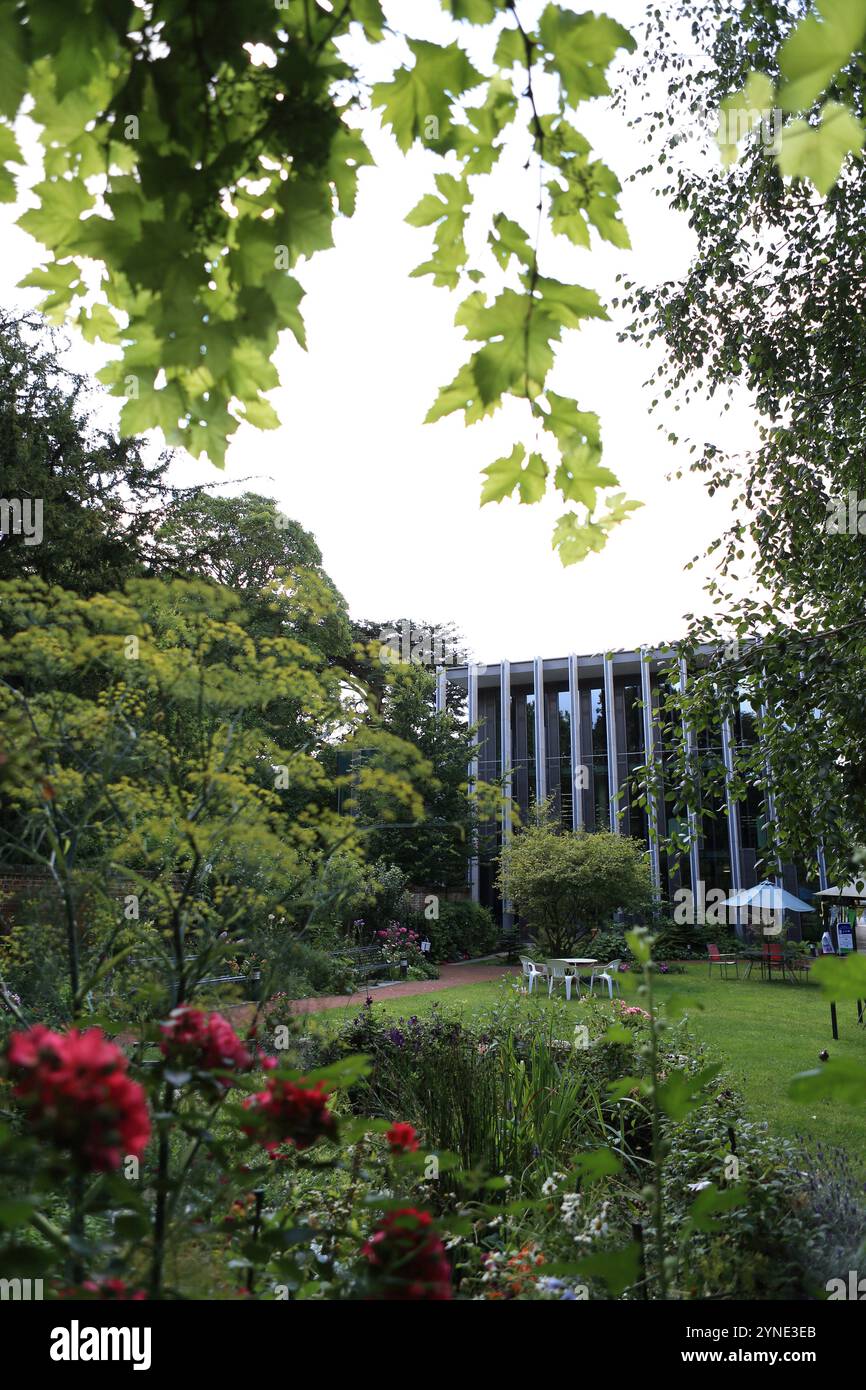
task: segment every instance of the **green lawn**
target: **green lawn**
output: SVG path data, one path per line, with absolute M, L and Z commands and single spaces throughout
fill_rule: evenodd
M 854 1003 L 839 1004 L 840 1042 L 832 1040 L 829 1005 L 815 984 L 765 983 L 757 974 L 748 980 L 708 978 L 706 965 L 688 965 L 686 974 L 658 978 L 659 996 L 677 994 L 688 999 L 688 1029 L 722 1061 L 733 1084 L 743 1094 L 751 1119 L 766 1119 L 775 1133 L 843 1146 L 858 1163 L 866 1152 L 866 1113 L 830 1100 L 802 1104 L 787 1097 L 788 1082 L 798 1072 L 820 1066 L 819 1053 L 825 1048 L 835 1058 L 847 1057 L 866 1062 L 866 1030 L 858 1028 Z M 382 1001 L 376 1005 L 394 1016 L 426 1015 L 435 1005 L 472 1013 L 487 1008 L 499 998 L 500 984 L 492 982 Z M 358 1009 L 354 1006 L 320 1016 L 330 1027 Z M 580 1005 L 571 1001 L 577 1019 Z

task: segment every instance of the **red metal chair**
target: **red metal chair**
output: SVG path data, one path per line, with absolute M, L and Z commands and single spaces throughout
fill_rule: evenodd
M 766 967 L 767 977 L 771 980 L 774 967 L 781 972 L 784 980 L 785 974 L 785 960 L 783 948 L 780 942 L 764 943 L 762 950 L 762 975 Z
M 734 965 L 736 977 L 738 978 L 738 958 L 735 956 L 722 956 L 720 953 L 716 944 L 709 943 L 707 948 L 708 950 L 708 973 L 711 977 L 712 965 L 717 965 L 720 970 L 720 977 L 724 969 L 724 977 L 728 978 L 727 972 L 729 966 Z

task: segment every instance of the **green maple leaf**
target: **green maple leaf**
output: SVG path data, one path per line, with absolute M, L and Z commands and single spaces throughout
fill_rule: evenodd
M 13 132 L 9 127 L 0 124 L 0 202 L 14 202 L 16 197 L 16 189 L 15 180 L 11 172 L 4 167 L 8 162 L 23 165 L 25 161 Z
M 472 373 L 484 404 L 496 403 L 505 392 L 514 390 L 516 394 L 532 397 L 539 393 L 553 362 L 552 342 L 560 337 L 561 326 L 527 296 L 507 289 L 487 307 L 483 293 L 476 291 L 465 300 L 458 310 L 454 321 L 465 328 L 470 339 L 487 340 L 487 344 L 475 354 L 472 360 Z
M 502 213 L 497 213 L 493 220 L 493 229 L 487 238 L 496 259 L 502 268 L 506 268 L 512 256 L 529 268 L 534 262 L 534 251 L 527 234 L 520 225 Z
M 783 176 L 808 178 L 822 195 L 826 195 L 838 179 L 843 164 L 848 154 L 858 154 L 863 149 L 863 126 L 847 107 L 839 103 L 827 102 L 821 110 L 820 124 L 816 126 L 804 120 L 793 121 L 782 133 L 782 144 L 777 161 Z
M 593 318 L 608 320 L 608 315 L 596 292 L 577 285 L 567 284 L 545 277 L 537 277 L 535 287 L 545 314 L 567 328 L 578 328 L 584 319 Z
M 500 8 L 496 0 L 444 0 L 444 7 L 457 19 L 465 19 L 474 24 L 486 24 L 491 22 L 496 16 Z
M 590 513 L 596 505 L 598 489 L 617 485 L 617 478 L 609 469 L 600 465 L 597 458 L 600 450 L 589 444 L 580 444 L 561 461 L 556 470 L 554 481 L 566 502 L 582 503 Z
M 450 145 L 458 154 L 466 175 L 489 173 L 498 159 L 502 143 L 498 138 L 504 129 L 515 117 L 518 105 L 511 81 L 498 75 L 489 80 L 485 98 L 481 106 L 464 107 L 465 123 L 457 123 L 452 127 Z
M 505 69 L 511 68 L 517 63 L 525 66 L 526 58 L 526 44 L 520 31 L 516 28 L 506 28 L 501 31 L 498 39 L 494 55 L 494 61 L 498 67 Z
M 257 286 L 276 266 L 278 236 L 272 220 L 265 222 L 246 219 L 238 230 L 237 245 L 231 256 L 231 266 L 240 282 Z
M 362 24 L 367 37 L 375 42 L 380 41 L 384 36 L 383 32 L 386 20 L 379 0 L 352 0 L 352 17 Z
M 317 251 L 329 248 L 333 245 L 333 213 L 328 186 L 308 179 L 291 179 L 282 184 L 278 200 L 284 212 L 274 220 L 274 245 L 286 243 L 290 249 L 292 262 L 301 256 L 310 256 Z
M 139 381 L 139 396 L 127 400 L 121 412 L 120 426 L 123 434 L 133 435 L 158 427 L 162 429 L 170 443 L 178 440 L 178 421 L 187 409 L 185 396 L 177 381 L 169 381 L 163 389 L 156 391 L 150 382 Z
M 853 53 L 860 48 L 866 28 L 866 0 L 818 0 L 818 14 L 808 16 L 799 22 L 779 51 L 779 62 L 784 81 L 780 93 L 781 105 L 789 112 L 803 111 L 811 107 L 839 70 L 849 62 Z
M 383 108 L 383 121 L 392 128 L 399 147 L 406 152 L 415 139 L 429 133 L 432 128 L 426 122 L 434 122 L 436 131 L 445 128 L 449 123 L 451 101 L 479 84 L 483 79 L 460 48 L 455 45 L 446 48 L 426 41 L 409 40 L 408 45 L 415 59 L 412 69 L 399 69 L 392 81 L 374 85 L 372 92 L 373 108 Z
M 305 293 L 300 283 L 287 272 L 273 271 L 264 280 L 263 285 L 276 307 L 281 327 L 288 328 L 293 334 L 301 347 L 306 349 L 306 337 L 304 321 L 300 311 L 300 303 Z
M 425 417 L 425 423 L 433 423 L 450 414 L 462 409 L 467 424 L 471 424 L 493 413 L 496 407 L 496 402 L 487 402 L 482 397 L 473 370 L 473 361 L 464 364 L 453 381 L 439 391 L 437 398 Z
M 237 396 L 243 402 L 257 398 L 259 392 L 274 389 L 280 382 L 275 368 L 266 354 L 254 340 L 247 338 L 238 343 L 233 350 L 227 378 L 232 394 Z
M 79 315 L 78 324 L 86 341 L 93 343 L 98 339 L 106 343 L 117 344 L 120 340 L 120 327 L 108 307 L 102 304 L 95 304 L 89 312 L 83 309 Z
M 406 221 L 417 228 L 436 224 L 435 253 L 431 260 L 415 268 L 411 273 L 414 278 L 427 273 L 434 275 L 434 284 L 451 288 L 456 287 L 467 256 L 463 235 L 467 216 L 466 210 L 471 199 L 466 181 L 447 174 L 438 174 L 435 181 L 441 197 L 427 193 L 408 215 Z
M 543 12 L 539 24 L 539 37 L 546 55 L 544 65 L 547 71 L 559 76 L 568 104 L 573 106 L 586 98 L 608 95 L 610 91 L 606 78 L 605 69 L 621 47 L 630 52 L 635 50 L 635 42 L 625 28 L 607 16 L 589 13 L 575 14 L 562 11 L 557 5 L 549 4 Z
M 12 120 L 16 116 L 22 99 L 27 89 L 27 68 L 24 58 L 24 31 L 12 0 L 3 0 L 0 4 L 0 115 Z
M 554 528 L 552 546 L 558 552 L 563 565 L 569 566 L 583 560 L 589 553 L 602 551 L 606 541 L 606 533 L 601 527 L 589 521 L 582 522 L 574 512 L 568 512 L 559 518 Z
M 272 405 L 264 399 L 248 402 L 245 409 L 245 418 L 247 422 L 260 429 L 267 430 L 279 428 L 281 422 Z
M 58 179 L 37 184 L 33 190 L 40 200 L 40 205 L 25 212 L 17 224 L 48 248 L 53 250 L 69 240 L 77 230 L 82 213 L 92 207 L 93 199 L 83 184 L 76 181 Z
M 545 493 L 548 465 L 538 453 L 531 454 L 527 460 L 525 469 L 522 465 L 525 454 L 524 445 L 516 444 L 508 457 L 500 458 L 483 470 L 484 482 L 481 495 L 481 506 L 491 502 L 499 502 L 518 489 L 520 503 L 531 504 L 541 499 Z

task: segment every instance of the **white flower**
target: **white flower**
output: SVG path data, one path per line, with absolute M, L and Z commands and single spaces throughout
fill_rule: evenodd
M 560 1213 L 561 1219 L 564 1224 L 568 1226 L 572 1225 L 576 1222 L 582 1202 L 582 1197 L 580 1193 L 567 1193 L 563 1195 Z
M 542 1185 L 541 1190 L 542 1195 L 547 1196 L 553 1195 L 555 1193 L 557 1186 L 557 1182 L 555 1176 L 549 1176 Z
M 711 1186 L 711 1182 L 708 1180 L 702 1180 L 697 1182 L 687 1184 L 689 1192 L 699 1192 Z

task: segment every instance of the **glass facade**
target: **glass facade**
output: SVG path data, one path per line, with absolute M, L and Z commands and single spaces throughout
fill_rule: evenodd
M 679 684 L 678 666 L 671 660 L 654 659 L 650 676 L 651 710 L 645 711 L 640 653 L 633 653 L 626 671 L 612 667 L 610 710 L 600 660 L 582 659 L 575 695 L 579 765 L 572 767 L 572 699 L 566 662 L 545 663 L 543 687 L 545 783 L 553 814 L 565 830 L 573 828 L 576 796 L 587 831 L 611 829 L 610 748 L 615 749 L 618 831 L 648 843 L 650 814 L 640 802 L 646 791 L 639 769 L 647 762 L 646 725 L 651 728 L 656 760 L 662 775 L 661 793 L 655 800 L 659 841 L 676 835 L 678 848 L 658 853 L 659 893 L 670 901 L 679 888 L 692 888 L 693 855 L 705 890 L 733 888 L 731 837 L 737 833 L 742 885 L 747 888 L 773 871 L 763 858 L 767 843 L 767 810 L 764 790 L 757 780 L 739 803 L 733 829 L 729 826 L 725 783 L 719 772 L 722 762 L 721 716 L 695 731 L 692 747 L 701 800 L 691 819 L 678 801 L 678 757 L 684 737 L 677 712 L 665 708 L 666 695 Z M 504 728 L 499 678 L 489 679 L 478 690 L 478 777 L 493 782 L 502 775 L 502 740 L 511 738 L 512 804 L 524 824 L 534 815 L 539 780 L 536 763 L 536 690 L 529 662 L 516 675 L 512 672 L 506 708 L 510 710 L 510 728 Z M 745 698 L 730 715 L 731 751 L 734 762 L 756 743 L 758 717 Z M 502 846 L 502 823 L 485 824 L 479 838 L 479 887 L 484 900 L 492 902 L 490 865 Z M 462 672 L 453 670 L 449 677 L 458 683 Z

